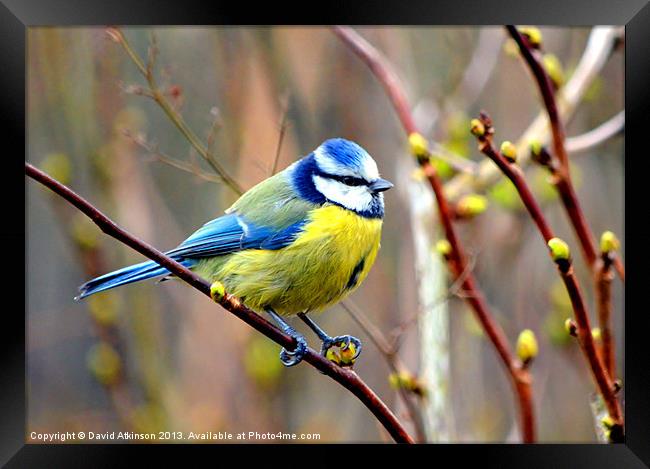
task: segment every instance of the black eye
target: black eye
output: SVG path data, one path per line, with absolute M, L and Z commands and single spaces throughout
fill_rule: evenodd
M 346 185 L 351 186 L 357 186 L 365 184 L 365 181 L 361 179 L 353 177 L 345 177 L 341 178 L 341 182 Z

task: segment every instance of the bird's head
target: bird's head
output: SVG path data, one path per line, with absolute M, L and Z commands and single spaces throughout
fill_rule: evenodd
M 384 213 L 383 196 L 382 192 L 391 188 L 393 184 L 384 179 L 380 178 L 376 163 L 370 155 L 359 145 L 351 141 L 340 138 L 333 138 L 325 141 L 309 155 L 291 166 L 291 175 L 294 186 L 301 196 L 315 203 L 330 202 L 369 218 L 382 218 Z

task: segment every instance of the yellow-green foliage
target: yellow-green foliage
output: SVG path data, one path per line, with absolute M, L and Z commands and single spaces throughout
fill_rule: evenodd
M 246 346 L 243 358 L 244 369 L 249 377 L 259 386 L 263 388 L 271 388 L 277 385 L 281 377 L 283 369 L 281 362 L 278 358 L 280 347 L 276 344 L 265 337 L 254 335 Z
M 508 178 L 502 178 L 501 180 L 492 186 L 488 193 L 489 197 L 497 204 L 508 210 L 522 210 L 525 208 L 513 183 Z
M 104 294 L 91 296 L 87 299 L 88 307 L 93 318 L 96 322 L 104 326 L 109 326 L 114 325 L 117 319 L 120 305 L 120 296 L 114 292 L 105 292 Z
M 112 346 L 104 342 L 100 342 L 91 348 L 87 355 L 87 364 L 90 370 L 99 382 L 105 385 L 110 385 L 115 383 L 119 377 L 122 367 L 120 358 L 118 354 Z
M 75 213 L 70 229 L 72 237 L 75 242 L 80 248 L 89 250 L 97 247 L 99 243 L 100 233 L 101 233 L 99 229 L 88 217 L 81 213 Z
M 544 329 L 548 335 L 549 339 L 554 345 L 563 346 L 573 342 L 571 336 L 567 333 L 566 324 L 567 318 L 573 315 L 571 300 L 561 279 L 557 278 L 550 287 L 549 294 L 549 299 L 551 308 L 544 321 Z
M 546 316 L 543 324 L 543 328 L 551 344 L 558 346 L 563 346 L 568 344 L 571 342 L 571 338 L 567 332 L 565 324 L 566 318 L 565 314 L 558 310 L 552 309 Z
M 164 409 L 156 403 L 150 402 L 141 405 L 135 408 L 131 414 L 131 421 L 135 432 L 146 433 L 153 433 L 164 430 L 168 430 L 166 427 L 167 419 Z
M 70 159 L 65 153 L 51 153 L 46 155 L 41 164 L 42 170 L 63 184 L 69 184 L 72 176 L 72 167 Z

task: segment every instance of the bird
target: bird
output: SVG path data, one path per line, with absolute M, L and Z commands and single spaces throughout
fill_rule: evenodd
M 365 280 L 378 254 L 384 215 L 384 192 L 394 186 L 391 182 L 380 177 L 376 163 L 369 153 L 355 142 L 342 138 L 332 138 L 325 141 L 310 153 L 246 191 L 223 215 L 206 223 L 175 248 L 165 254 L 208 280 L 221 282 L 227 291 L 259 314 L 265 311 L 281 329 L 295 340 L 295 348 L 291 350 L 281 349 L 280 358 L 284 366 L 293 366 L 302 361 L 307 349 L 307 340 L 283 318 L 296 315 L 312 329 L 322 342 L 320 351 L 325 357 L 333 345 L 354 352 L 353 359 L 357 359 L 362 347 L 361 341 L 352 335 L 329 336 L 307 314 L 320 312 L 351 294 Z M 120 286 L 153 278 L 169 279 L 170 272 L 152 260 L 123 268 L 88 281 L 79 287 L 79 299 Z

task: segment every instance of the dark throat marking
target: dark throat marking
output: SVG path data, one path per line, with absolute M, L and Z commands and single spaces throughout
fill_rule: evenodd
M 359 277 L 364 268 L 366 256 L 364 256 L 354 268 L 350 277 L 346 285 L 345 289 L 351 289 L 355 287 L 359 279 Z

